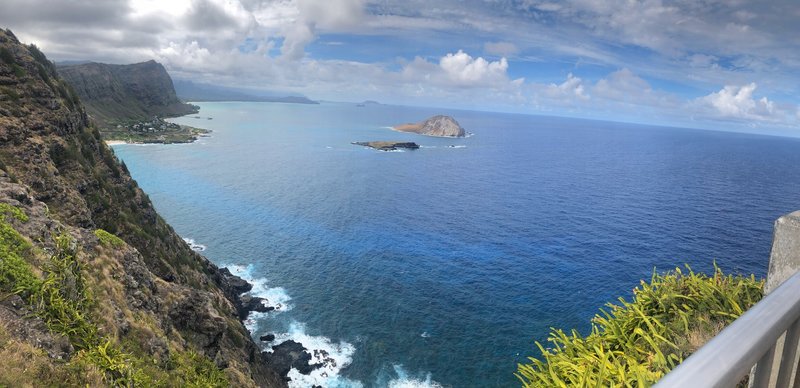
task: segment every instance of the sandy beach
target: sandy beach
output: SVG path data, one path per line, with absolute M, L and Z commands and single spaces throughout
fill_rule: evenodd
M 106 145 L 111 146 L 118 145 L 127 144 L 127 142 L 122 140 L 105 140 Z

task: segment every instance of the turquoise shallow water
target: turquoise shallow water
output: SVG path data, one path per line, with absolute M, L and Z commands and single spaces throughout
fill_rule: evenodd
M 190 145 L 126 145 L 114 147 L 161 213 L 181 235 L 206 247 L 204 255 L 256 282 L 256 292 L 282 307 L 276 312 L 252 316 L 247 324 L 256 336 L 272 331 L 281 339 L 293 338 L 328 354 L 326 366 L 311 376 L 294 376 L 298 387 L 314 382 L 329 386 L 384 386 L 406 384 L 470 387 L 515 386 L 515 364 L 534 354 L 533 340 L 545 340 L 550 326 L 585 330 L 598 308 L 629 291 L 656 269 L 665 270 L 688 263 L 698 271 L 710 271 L 715 260 L 725 271 L 765 275 L 774 218 L 800 207 L 800 142 L 796 139 L 545 117 L 388 106 L 357 107 L 351 104 L 201 103 L 201 118 L 183 117 L 174 121 L 212 129 L 212 136 Z M 431 138 L 389 131 L 388 125 L 417 121 L 439 113 L 450 114 L 475 136 L 464 139 Z M 420 150 L 386 153 L 351 145 L 350 141 L 403 140 L 421 143 Z

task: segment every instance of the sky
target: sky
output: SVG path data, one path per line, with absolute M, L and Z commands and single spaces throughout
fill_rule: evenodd
M 109 63 L 134 63 L 154 59 L 165 66 L 173 78 L 289 94 L 301 94 L 317 100 L 348 101 L 376 100 L 384 103 L 564 116 L 800 136 L 800 1 L 796 0 L 421 0 L 1 0 L 0 26 L 11 29 L 21 41 L 38 45 L 52 61 L 85 60 Z

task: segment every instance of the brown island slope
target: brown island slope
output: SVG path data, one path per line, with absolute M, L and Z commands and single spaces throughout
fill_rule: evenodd
M 442 115 L 438 115 L 430 118 L 419 123 L 411 123 L 394 126 L 393 129 L 397 131 L 415 133 L 428 136 L 443 137 L 465 137 L 465 131 L 456 120 L 449 116 Z

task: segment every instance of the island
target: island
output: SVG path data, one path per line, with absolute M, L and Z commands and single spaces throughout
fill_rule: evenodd
M 417 149 L 421 147 L 413 142 L 404 142 L 382 141 L 373 141 L 371 142 L 352 142 L 351 144 L 362 146 L 369 147 L 382 151 L 395 151 L 401 149 Z
M 460 126 L 456 120 L 449 116 L 442 115 L 438 115 L 430 118 L 419 123 L 411 123 L 394 126 L 392 129 L 403 132 L 409 132 L 428 136 L 441 137 L 465 137 L 465 130 Z

